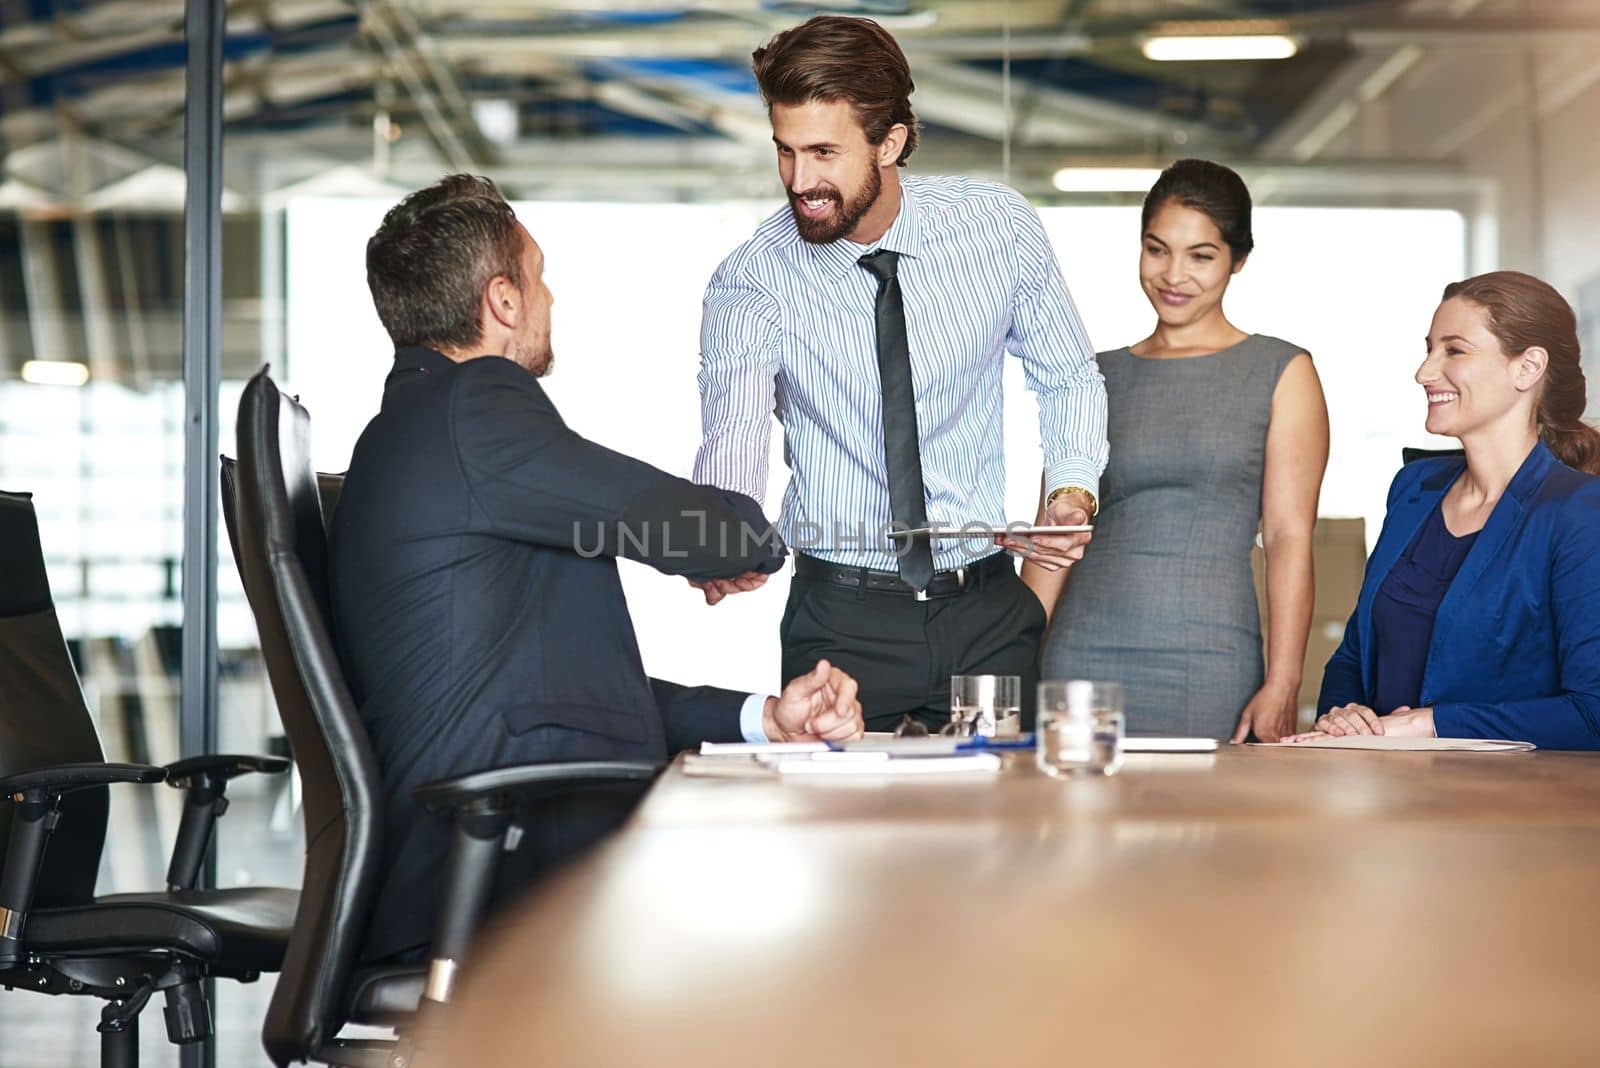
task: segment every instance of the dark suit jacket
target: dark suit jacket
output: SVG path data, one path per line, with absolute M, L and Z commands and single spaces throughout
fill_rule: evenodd
M 629 557 L 666 572 L 700 579 L 779 569 L 783 555 L 757 504 L 747 497 L 691 483 L 585 440 L 566 426 L 536 378 L 506 359 L 488 356 L 458 364 L 427 348 L 397 352 L 380 409 L 356 444 L 330 534 L 332 611 L 337 648 L 373 744 L 386 795 L 386 872 L 363 958 L 375 959 L 429 940 L 448 839 L 445 821 L 420 814 L 409 796 L 413 786 L 439 778 L 519 763 L 592 759 L 656 759 L 705 739 L 738 740 L 742 694 L 708 688 L 690 689 L 646 678 L 614 559 Z
M 1492 512 L 1439 606 L 1422 684 L 1420 707 L 1432 707 L 1439 736 L 1509 738 L 1557 749 L 1600 749 L 1600 478 L 1568 469 L 1540 442 L 1527 457 Z M 1373 599 L 1392 567 L 1466 465 L 1462 457 L 1420 459 L 1403 467 L 1391 487 L 1386 517 L 1343 641 L 1326 667 L 1317 711 L 1352 702 L 1371 705 L 1376 652 L 1372 620 Z

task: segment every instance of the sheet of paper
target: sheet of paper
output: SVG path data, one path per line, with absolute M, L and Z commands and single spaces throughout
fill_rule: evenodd
M 723 743 L 702 741 L 698 754 L 703 757 L 720 756 L 744 756 L 761 755 L 804 754 L 828 751 L 830 747 L 824 742 L 732 743 Z
M 1128 737 L 1123 740 L 1122 748 L 1125 753 L 1206 753 L 1215 752 L 1219 746 L 1217 739 L 1169 736 L 1149 736 L 1147 737 Z
M 869 737 L 840 743 L 839 747 L 842 751 L 854 753 L 877 753 L 896 756 L 923 757 L 956 754 L 959 745 L 966 739 L 951 736 L 931 735 L 908 737 Z
M 1449 738 L 1413 738 L 1367 735 L 1337 737 L 1332 736 L 1296 743 L 1256 743 L 1283 748 L 1305 748 L 1410 751 L 1512 752 L 1532 751 L 1536 746 L 1526 741 Z
M 979 753 L 945 756 L 890 758 L 885 754 L 858 753 L 854 754 L 838 753 L 831 757 L 859 756 L 864 757 L 878 756 L 883 759 L 804 759 L 784 760 L 776 765 L 782 776 L 901 776 L 955 774 L 994 774 L 1002 765 L 1001 757 L 993 753 Z
M 852 752 L 882 752 L 898 756 L 922 756 L 955 753 L 965 739 L 943 736 L 903 738 L 868 738 L 842 743 L 841 749 Z M 1170 736 L 1126 737 L 1122 744 L 1123 751 L 1129 753 L 1213 753 L 1219 748 L 1219 742 L 1210 738 Z M 998 739 L 1002 744 L 1009 739 Z M 1031 734 L 1024 737 L 1031 739 Z

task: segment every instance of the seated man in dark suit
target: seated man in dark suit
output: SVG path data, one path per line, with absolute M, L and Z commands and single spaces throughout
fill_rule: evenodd
M 550 293 L 542 279 L 543 254 L 490 181 L 457 174 L 408 197 L 389 212 L 367 248 L 368 281 L 380 319 L 398 349 L 380 406 L 355 447 L 331 531 L 332 614 L 336 643 L 375 750 L 386 797 L 386 870 L 362 957 L 374 960 L 414 951 L 429 941 L 448 840 L 445 821 L 418 814 L 409 791 L 429 780 L 511 764 L 592 759 L 658 759 L 704 740 L 840 739 L 861 732 L 855 680 L 823 661 L 775 697 L 680 686 L 646 677 L 617 571 L 618 555 L 697 581 L 776 571 L 785 554 L 756 502 L 744 496 L 688 482 L 584 439 L 566 426 L 537 379 L 551 368 Z M 607 830 L 626 811 L 620 800 L 588 797 L 527 813 L 523 847 L 503 863 L 502 896 Z

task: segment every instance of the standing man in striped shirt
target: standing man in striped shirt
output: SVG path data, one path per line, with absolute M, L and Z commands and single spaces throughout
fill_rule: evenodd
M 780 174 L 790 200 L 722 263 L 705 292 L 700 386 L 703 433 L 694 479 L 762 499 L 766 486 L 771 414 L 782 422 L 791 474 L 778 529 L 796 553 L 795 577 L 781 627 L 784 673 L 824 655 L 857 678 L 868 729 L 891 729 L 908 713 L 933 727 L 949 721 L 949 676 L 992 673 L 1023 676 L 1024 720 L 1030 718 L 1045 609 L 1017 577 L 1008 547 L 1054 570 L 1081 558 L 1088 535 L 958 541 L 887 537 L 888 530 L 977 523 L 1005 527 L 1001 364 L 1008 351 L 1022 359 L 1028 387 L 1038 395 L 1045 464 L 1044 511 L 1052 524 L 1085 523 L 1096 511 L 1095 491 L 1107 459 L 1105 392 L 1092 350 L 1037 214 L 1017 192 L 1000 185 L 958 178 L 900 177 L 918 137 L 909 66 L 895 39 L 871 20 L 822 15 L 780 34 L 754 54 L 754 71 L 770 115 Z M 709 604 L 761 585 L 765 575 L 699 583 Z

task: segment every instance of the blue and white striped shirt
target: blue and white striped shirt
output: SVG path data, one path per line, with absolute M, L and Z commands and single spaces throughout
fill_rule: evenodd
M 767 482 L 771 414 L 775 412 L 785 429 L 785 455 L 792 472 L 777 527 L 790 546 L 836 563 L 892 570 L 896 559 L 883 533 L 890 521 L 874 311 L 878 281 L 856 261 L 877 247 L 897 252 L 909 342 L 928 518 L 933 524 L 1005 523 L 1002 357 L 1008 350 L 1022 359 L 1028 388 L 1038 395 L 1047 485 L 1096 487 L 1108 459 L 1106 396 L 1094 354 L 1037 214 L 1021 195 L 1002 185 L 966 179 L 902 176 L 899 216 L 878 243 L 867 247 L 842 239 L 819 246 L 802 240 L 786 204 L 716 270 L 704 296 L 699 383 L 703 434 L 693 478 L 762 500 Z M 993 550 L 977 542 L 951 540 L 934 544 L 936 568 L 947 570 Z

